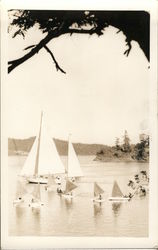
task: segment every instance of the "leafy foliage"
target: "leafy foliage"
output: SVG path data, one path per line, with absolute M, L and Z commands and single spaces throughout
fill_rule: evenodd
M 83 34 L 90 34 L 88 35 L 96 34 L 99 36 L 103 35 L 104 29 L 110 25 L 117 28 L 119 33 L 121 31 L 126 35 L 126 40 L 127 50 L 123 53 L 128 56 L 130 51 L 132 47 L 130 42 L 133 40 L 138 42 L 140 46 L 149 61 L 149 13 L 142 11 L 65 11 L 43 10 L 10 10 L 10 14 L 12 18 L 10 25 L 16 27 L 16 31 L 14 32 L 13 37 L 20 35 L 25 36 L 28 30 L 32 27 L 36 25 L 45 35 L 46 32 L 46 37 L 42 40 L 36 45 L 31 45 L 27 48 L 32 48 L 32 50 L 26 55 L 21 58 L 14 60 L 9 62 L 9 67 L 8 72 L 10 72 L 19 65 L 37 53 L 40 49 L 45 48 L 46 44 L 53 39 L 67 33 L 71 35 L 74 33 Z M 63 72 L 56 63 L 56 68 Z

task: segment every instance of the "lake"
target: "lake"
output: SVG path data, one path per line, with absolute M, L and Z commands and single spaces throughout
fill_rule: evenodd
M 149 199 L 148 194 L 144 197 L 141 198 L 136 195 L 130 202 L 116 203 L 108 202 L 108 196 L 110 198 L 114 179 L 115 181 L 116 179 L 123 193 L 127 194 L 131 191 L 127 184 L 129 179 L 131 179 L 142 170 L 146 170 L 148 173 L 148 163 L 141 163 L 131 162 L 127 163 L 123 162 L 98 162 L 92 160 L 96 157 L 94 156 L 79 156 L 79 159 L 84 175 L 78 183 L 78 187 L 74 191 L 74 198 L 71 200 L 67 200 L 56 193 L 56 185 L 53 191 L 49 192 L 45 190 L 45 185 L 40 185 L 41 193 L 41 199 L 44 204 L 40 209 L 34 209 L 24 205 L 20 207 L 13 206 L 13 200 L 15 199 L 16 191 L 17 177 L 25 161 L 26 156 L 9 156 L 9 235 L 12 236 L 101 236 L 124 237 L 148 237 L 148 219 Z M 100 205 L 92 203 L 93 193 L 93 187 L 95 180 L 105 191 L 104 197 L 106 201 Z M 36 184 L 27 184 L 27 189 L 30 194 Z M 62 159 L 65 165 L 67 160 L 66 156 L 62 156 Z

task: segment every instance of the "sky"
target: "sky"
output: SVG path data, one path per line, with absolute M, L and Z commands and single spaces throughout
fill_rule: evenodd
M 66 140 L 71 132 L 73 142 L 92 143 L 100 143 L 108 145 L 114 145 L 117 136 L 122 140 L 125 129 L 127 131 L 132 143 L 139 142 L 139 134 L 148 130 L 149 103 L 149 75 L 148 62 L 143 52 L 135 41 L 132 42 L 132 50 L 127 58 L 123 53 L 127 48 L 125 42 L 125 37 L 122 32 L 116 33 L 117 29 L 110 26 L 104 32 L 102 36 L 77 34 L 69 35 L 64 35 L 49 42 L 48 46 L 51 50 L 59 64 L 66 71 L 66 75 L 57 70 L 49 54 L 43 49 L 35 56 L 15 69 L 8 75 L 7 84 L 7 105 L 8 137 L 21 138 L 27 138 L 38 134 L 41 110 L 44 111 L 45 118 L 49 135 L 55 138 Z M 21 57 L 25 52 L 23 49 L 30 45 L 37 43 L 44 35 L 36 27 L 30 29 L 24 40 L 20 35 L 13 39 L 10 32 L 8 36 L 8 58 L 11 60 Z

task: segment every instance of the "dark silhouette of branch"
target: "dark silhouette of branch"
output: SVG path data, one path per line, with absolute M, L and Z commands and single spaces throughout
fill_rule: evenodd
M 99 34 L 97 28 L 87 29 L 74 29 L 70 28 L 69 30 L 68 28 L 68 34 L 69 32 L 71 36 L 73 33 L 80 34 L 90 34 L 88 35 L 97 34 L 99 35 L 104 34 L 102 32 L 100 33 Z
M 130 40 L 126 38 L 125 42 L 126 40 L 126 46 L 128 46 L 128 48 L 124 53 L 124 55 L 128 56 L 132 48 L 132 46 Z
M 25 50 L 32 48 L 32 50 L 28 53 L 26 54 L 22 57 L 18 59 L 14 60 L 8 62 L 8 65 L 10 65 L 8 68 L 8 73 L 9 73 L 18 66 L 26 61 L 39 52 L 40 49 L 44 48 L 46 49 L 48 53 L 50 53 L 56 66 L 57 70 L 59 70 L 63 73 L 67 73 L 63 70 L 62 70 L 54 57 L 54 56 L 50 50 L 46 47 L 45 46 L 48 42 L 54 38 L 55 38 L 61 35 L 61 34 L 68 33 L 73 34 L 71 33 L 87 34 L 91 34 L 89 35 L 96 33 L 96 29 L 84 30 L 86 29 L 69 29 L 69 28 L 58 32 L 54 32 L 54 31 L 48 33 L 48 35 L 43 39 L 38 43 L 40 44 L 28 46 Z
M 27 47 L 22 50 L 27 50 L 32 48 L 36 46 L 37 45 L 31 45 Z
M 57 71 L 59 70 L 63 73 L 66 74 L 66 72 L 60 67 L 55 58 L 53 54 L 49 48 L 45 45 L 43 46 L 46 50 L 51 56 L 55 64 Z
M 32 27 L 37 24 L 39 25 L 39 30 L 41 30 L 43 34 L 47 33 L 46 37 L 42 40 L 36 45 L 31 45 L 24 49 L 25 50 L 30 49 L 30 51 L 22 57 L 16 60 L 8 61 L 8 73 L 9 73 L 18 66 L 29 59 L 40 51 L 40 49 L 45 48 L 52 58 L 55 64 L 57 70 L 59 70 L 63 73 L 66 73 L 60 67 L 55 58 L 53 54 L 46 45 L 53 39 L 67 33 L 71 35 L 74 33 L 79 34 L 85 34 L 89 35 L 96 34 L 99 36 L 103 35 L 106 27 L 113 26 L 119 30 L 115 33 L 123 32 L 126 38 L 126 46 L 129 46 L 124 53 L 127 57 L 128 56 L 132 48 L 131 44 L 132 40 L 137 42 L 144 53 L 148 61 L 150 60 L 150 13 L 143 11 L 71 11 L 36 10 L 16 10 L 17 14 L 13 9 L 13 16 L 16 17 L 12 20 L 11 25 L 19 29 L 15 32 L 13 37 L 20 35 L 24 37 L 27 31 Z
M 46 44 L 54 38 L 56 38 L 60 36 L 60 35 L 65 33 L 66 29 L 62 29 L 63 27 L 63 22 L 60 27 L 57 29 L 49 32 L 47 36 L 43 39 L 34 47 L 32 49 L 29 53 L 26 54 L 22 57 L 18 59 L 14 60 L 8 62 L 8 65 L 10 65 L 8 68 L 8 73 L 9 73 L 18 66 L 26 61 L 39 52 L 39 50 L 43 48 Z

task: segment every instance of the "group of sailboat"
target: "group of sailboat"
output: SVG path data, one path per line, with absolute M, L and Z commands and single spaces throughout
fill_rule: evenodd
M 36 184 L 32 193 L 32 197 L 31 201 L 30 206 L 35 207 L 43 205 L 40 198 L 40 184 L 46 184 L 45 190 L 52 191 L 55 185 L 57 185 L 57 192 L 66 198 L 72 198 L 73 196 L 72 191 L 78 187 L 75 182 L 75 178 L 82 177 L 83 173 L 80 164 L 69 136 L 68 145 L 68 160 L 66 170 L 63 163 L 56 148 L 55 144 L 51 137 L 48 136 L 47 132 L 43 118 L 43 113 L 41 113 L 41 117 L 39 133 L 35 140 L 30 152 L 21 171 L 20 176 L 24 178 L 29 183 Z M 111 201 L 123 201 L 128 200 L 131 198 L 123 196 L 123 195 L 116 181 L 115 181 L 113 186 L 112 195 L 109 199 Z M 93 201 L 100 203 L 106 201 L 101 195 L 105 192 L 99 185 L 96 181 L 94 184 L 94 196 Z M 14 204 L 19 204 L 24 202 L 23 198 L 26 192 L 21 181 L 17 184 L 19 185 L 16 199 L 14 200 Z M 65 187 L 63 188 L 62 182 L 65 182 Z
M 37 196 L 40 196 L 40 191 L 39 184 L 46 184 L 45 190 L 51 191 L 54 184 L 58 185 L 57 191 L 65 196 L 72 197 L 72 190 L 78 186 L 74 182 L 76 177 L 84 176 L 78 159 L 72 144 L 69 135 L 68 150 L 68 162 L 66 170 L 57 150 L 54 142 L 51 137 L 48 136 L 45 124 L 43 117 L 43 113 L 41 113 L 41 119 L 40 124 L 39 135 L 35 139 L 34 143 L 22 169 L 20 175 L 22 177 L 29 183 L 38 184 L 38 187 L 35 187 L 34 197 L 33 200 L 39 200 Z M 65 182 L 66 180 L 65 190 L 61 190 L 61 183 L 65 178 Z M 18 198 L 19 204 L 22 198 Z
M 108 198 L 109 201 L 116 202 L 120 202 L 129 201 L 132 197 L 131 195 L 127 195 L 127 196 L 123 194 L 117 182 L 115 181 L 114 181 L 112 191 L 112 193 L 111 197 Z M 100 203 L 105 202 L 105 199 L 103 198 L 104 190 L 97 184 L 99 183 L 94 182 L 94 195 L 93 202 L 97 202 Z

